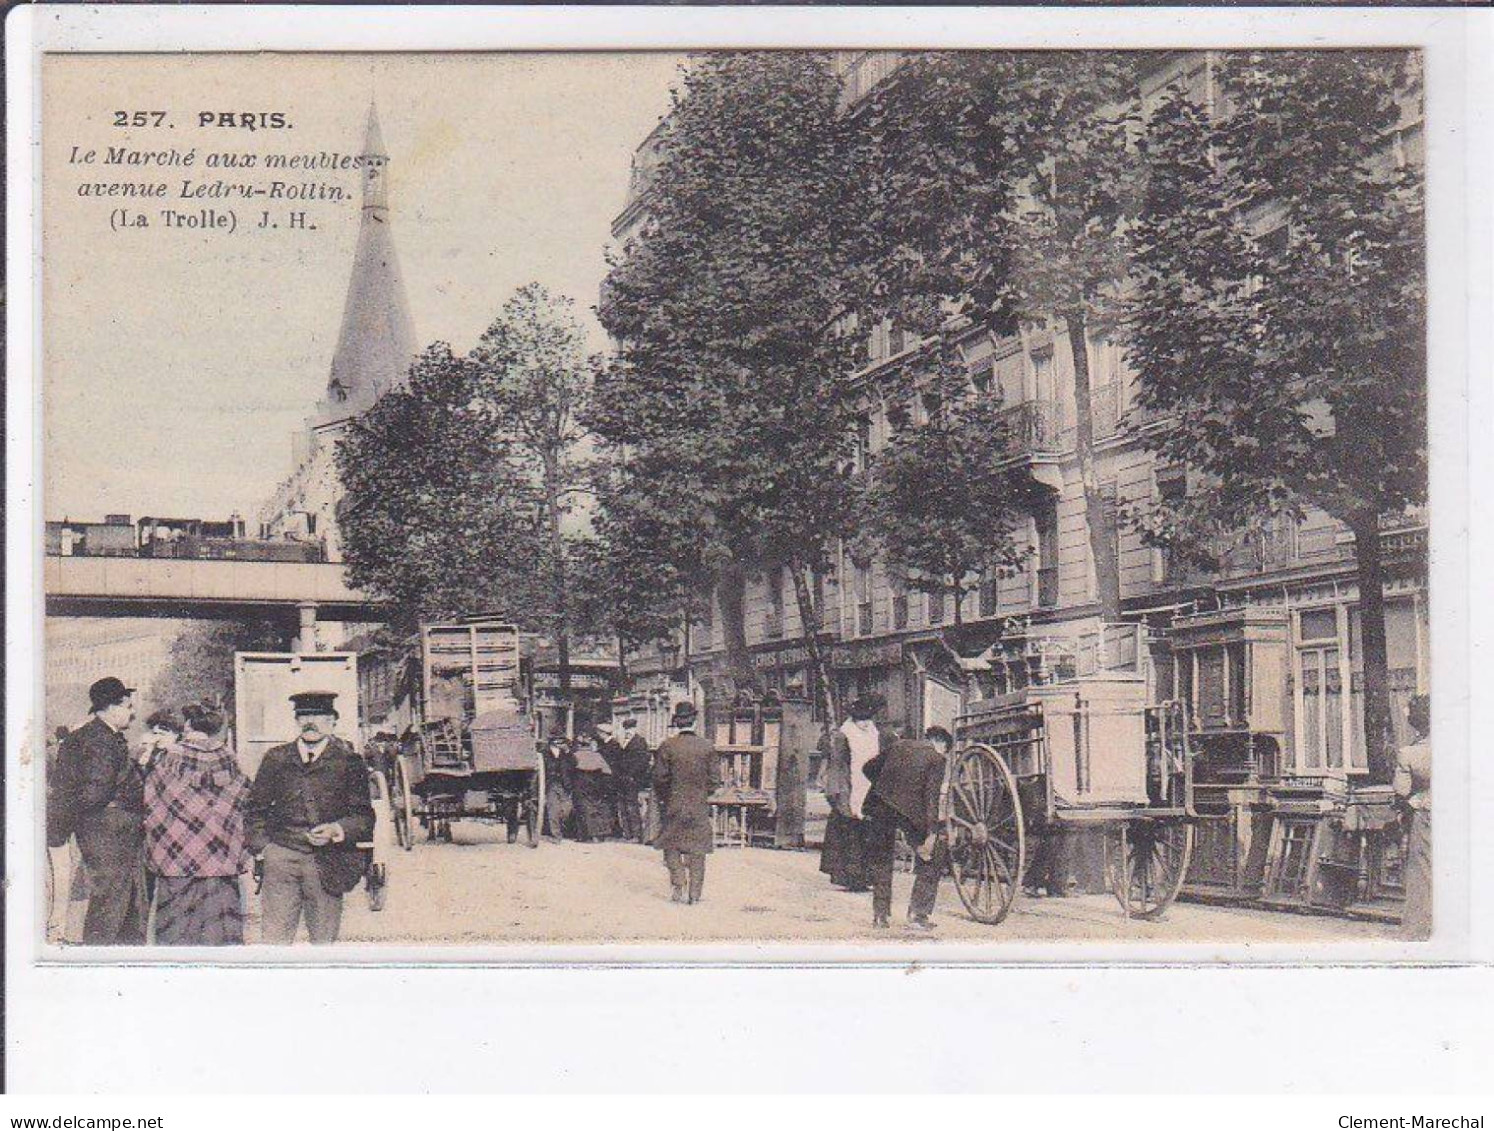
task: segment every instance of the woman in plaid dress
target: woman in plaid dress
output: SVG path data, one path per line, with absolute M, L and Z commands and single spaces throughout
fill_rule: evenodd
M 243 910 L 239 878 L 247 859 L 244 817 L 250 784 L 221 735 L 225 719 L 215 707 L 197 704 L 183 708 L 184 734 L 178 746 L 159 752 L 151 762 L 145 782 L 145 838 L 148 867 L 156 874 L 155 943 L 162 945 L 225 945 L 243 943 Z

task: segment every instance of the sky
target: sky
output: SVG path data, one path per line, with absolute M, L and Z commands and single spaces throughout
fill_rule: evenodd
M 324 391 L 340 321 L 360 213 L 358 172 L 245 174 L 204 167 L 206 152 L 359 153 L 370 99 L 376 100 L 387 153 L 391 226 L 419 344 L 446 340 L 460 352 L 471 347 L 514 289 L 532 280 L 571 298 L 597 349 L 606 343 L 593 314 L 612 222 L 626 201 L 631 154 L 665 112 L 682 57 L 654 53 L 554 54 L 53 56 L 43 66 L 43 372 L 46 517 L 85 520 L 115 513 L 221 518 L 236 510 L 251 519 L 291 468 L 291 438 Z M 177 199 L 181 179 L 267 181 L 277 178 L 338 184 L 351 194 L 349 202 L 285 205 L 311 215 L 317 231 L 254 230 L 264 203 Z M 123 145 L 148 151 L 197 149 L 197 166 L 141 169 L 84 165 L 73 154 Z M 233 233 L 165 228 L 157 215 L 161 208 L 235 210 L 239 226 Z M 100 181 L 158 181 L 170 185 L 171 199 L 147 202 L 80 197 L 79 186 Z M 284 114 L 291 129 L 247 131 L 197 123 L 199 113 Z M 114 126 L 117 111 L 165 109 L 165 127 Z M 147 215 L 151 228 L 115 230 L 108 219 L 118 206 Z

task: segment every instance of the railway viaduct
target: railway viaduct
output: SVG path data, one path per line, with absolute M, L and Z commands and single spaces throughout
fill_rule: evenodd
M 314 630 L 318 620 L 373 624 L 387 619 L 387 606 L 348 585 L 341 563 L 321 563 L 46 555 L 43 572 L 46 616 L 59 616 L 242 619 L 261 617 L 283 620 L 293 626 L 301 651 L 314 651 Z

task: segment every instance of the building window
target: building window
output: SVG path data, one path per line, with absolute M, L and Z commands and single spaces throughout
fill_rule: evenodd
M 764 627 L 764 636 L 769 639 L 780 639 L 784 634 L 784 598 L 783 571 L 781 567 L 768 570 L 766 575 L 767 603 Z
M 982 571 L 979 586 L 979 615 L 983 618 L 991 617 L 997 614 L 999 599 L 999 573 L 995 567 L 988 566 Z
M 1040 505 L 1035 515 L 1037 552 L 1035 561 L 1037 572 L 1037 605 L 1041 608 L 1052 608 L 1058 604 L 1058 527 L 1056 503 L 1049 501 Z
M 1353 735 L 1353 717 L 1346 694 L 1350 681 L 1347 642 L 1347 614 L 1343 605 L 1324 608 L 1302 610 L 1297 614 L 1295 659 L 1296 769 L 1304 773 L 1337 773 L 1364 768 L 1362 747 L 1356 753 Z
M 906 629 L 909 624 L 909 597 L 906 579 L 899 575 L 895 574 L 891 579 L 892 623 L 893 629 L 898 631 Z
M 869 564 L 855 564 L 854 590 L 856 605 L 856 630 L 858 635 L 866 636 L 871 634 L 873 629 L 872 572 Z
M 928 623 L 932 625 L 944 624 L 946 616 L 946 593 L 941 589 L 940 591 L 928 593 Z
M 872 448 L 872 422 L 868 416 L 857 417 L 855 444 L 853 459 L 855 471 L 859 473 L 865 472 L 869 467 Z

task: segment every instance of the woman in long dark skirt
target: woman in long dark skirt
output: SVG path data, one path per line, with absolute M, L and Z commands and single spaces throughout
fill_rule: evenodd
M 225 719 L 216 707 L 196 703 L 183 709 L 184 734 L 177 747 L 159 752 L 150 763 L 145 782 L 145 838 L 148 866 L 156 875 L 155 942 L 160 945 L 242 945 L 244 916 L 239 878 L 247 860 L 244 819 L 250 784 L 221 735 Z
M 827 822 L 819 869 L 829 876 L 832 884 L 857 892 L 868 891 L 869 881 L 865 849 L 866 828 L 861 807 L 870 791 L 870 782 L 865 775 L 865 765 L 891 745 L 891 735 L 880 733 L 874 720 L 886 703 L 880 695 L 868 695 L 852 704 L 847 722 L 833 734 L 829 756 L 826 763 L 826 793 L 831 809 Z

